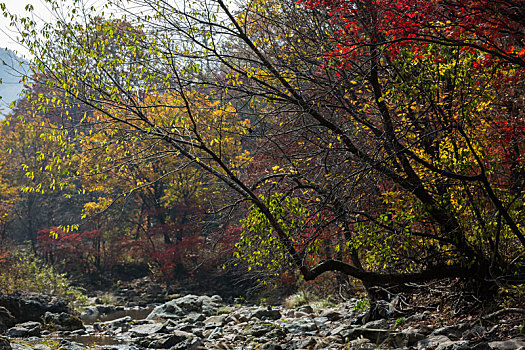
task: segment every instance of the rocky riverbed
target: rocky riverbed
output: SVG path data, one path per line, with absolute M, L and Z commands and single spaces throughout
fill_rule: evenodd
M 239 349 L 426 349 L 449 350 L 472 349 L 525 349 L 525 339 L 515 336 L 503 337 L 497 331 L 499 324 L 470 320 L 450 325 L 438 325 L 433 315 L 429 312 L 416 313 L 406 318 L 384 319 L 363 323 L 363 311 L 356 307 L 358 301 L 354 299 L 335 306 L 315 309 L 307 305 L 296 309 L 288 309 L 281 306 L 227 305 L 218 295 L 210 296 L 185 295 L 156 305 L 126 307 L 100 304 L 87 307 L 80 318 L 71 314 L 64 303 L 52 298 L 43 296 L 26 297 L 0 296 L 0 331 L 4 336 L 0 337 L 0 350 L 9 349 L 19 350 L 34 349 L 44 350 L 53 349 L 79 350 L 86 349 Z

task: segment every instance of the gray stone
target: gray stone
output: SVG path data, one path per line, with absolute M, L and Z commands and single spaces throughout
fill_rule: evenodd
M 350 341 L 350 349 L 370 350 L 375 350 L 377 349 L 377 345 L 371 343 L 369 339 L 364 338 L 361 338 Z
M 213 297 L 205 296 L 188 295 L 186 296 L 174 299 L 164 304 L 158 306 L 148 315 L 147 320 L 154 320 L 179 319 L 192 313 L 201 313 L 207 316 L 216 315 L 219 309 L 222 305 L 220 297 L 216 296 Z
M 11 344 L 11 349 L 14 350 L 32 350 L 33 348 L 34 347 L 30 346 L 15 342 L 14 342 L 12 343 Z
M 444 335 L 451 339 L 459 339 L 462 337 L 462 333 L 466 330 L 465 329 L 464 325 L 454 325 L 450 326 L 447 326 L 439 328 L 435 330 L 430 334 L 434 336 L 440 335 Z
M 195 350 L 199 349 L 203 346 L 203 342 L 201 338 L 195 337 L 191 338 L 189 338 L 171 347 L 171 350 Z
M 463 332 L 461 337 L 464 339 L 472 339 L 479 338 L 484 334 L 486 333 L 486 329 L 484 327 L 480 326 L 476 326 Z
M 129 334 L 133 337 L 144 337 L 158 333 L 166 333 L 167 331 L 166 327 L 163 324 L 159 323 L 153 323 L 151 324 L 146 324 L 135 326 L 129 329 Z
M 312 307 L 309 305 L 304 305 L 300 307 L 299 307 L 297 311 L 306 313 L 307 314 L 312 314 L 314 312 Z
M 208 335 L 207 339 L 210 340 L 215 339 L 221 337 L 222 333 L 222 327 L 217 327 Z
M 177 331 L 171 334 L 166 334 L 158 336 L 157 338 L 150 341 L 147 347 L 151 348 L 155 348 L 168 349 L 173 347 L 195 336 L 190 333 Z M 149 339 L 153 338 L 150 335 Z
M 204 314 L 200 313 L 190 313 L 188 316 L 188 317 L 193 323 L 205 321 L 206 317 Z
M 263 320 L 268 319 L 273 320 L 277 320 L 281 318 L 281 314 L 279 310 L 275 309 L 267 308 L 260 308 L 256 310 L 250 315 L 250 319 L 254 317 Z
M 471 348 L 468 341 L 461 340 L 459 341 L 455 341 L 445 342 L 437 346 L 435 350 L 466 350 L 471 349 Z
M 28 336 L 33 336 L 37 337 L 41 335 L 42 330 L 41 328 L 41 324 L 38 322 L 33 321 L 30 321 L 19 324 L 15 326 L 25 328 L 28 332 Z
M 525 347 L 525 340 L 522 338 L 513 338 L 515 339 L 511 339 L 503 341 L 497 341 L 489 342 L 488 345 L 490 349 L 505 350 L 511 350 L 524 349 Z
M 408 327 L 408 328 L 400 332 L 391 332 L 387 339 L 387 343 L 395 347 L 400 348 L 405 348 L 411 346 L 415 344 L 426 337 L 425 334 L 419 332 L 419 330 L 412 327 Z
M 343 316 L 342 314 L 333 310 L 329 309 L 325 310 L 323 310 L 320 315 L 321 317 L 325 317 L 329 319 L 331 321 L 335 321 L 339 320 L 344 317 Z
M 286 334 L 284 330 L 283 331 L 280 327 L 276 327 L 265 335 L 271 339 L 279 338 L 280 339 L 286 337 Z
M 313 348 L 317 343 L 316 339 L 312 337 L 307 337 L 309 338 L 302 339 L 296 342 L 296 345 L 298 349 L 306 349 Z
M 317 326 L 313 320 L 301 318 L 301 319 L 294 320 L 294 321 L 289 324 L 286 324 L 285 327 L 286 328 L 288 332 L 295 334 L 313 332 L 317 331 Z
M 440 344 L 449 343 L 451 342 L 450 338 L 444 335 L 432 335 L 422 340 L 420 340 L 417 344 L 417 349 L 421 350 L 429 348 L 433 348 L 439 346 Z
M 377 329 L 385 329 L 389 328 L 388 321 L 385 319 L 378 319 L 380 320 L 371 321 L 362 326 L 362 328 Z
M 262 350 L 281 350 L 284 348 L 281 345 L 277 344 L 269 343 L 265 343 L 259 348 Z
M 352 328 L 351 326 L 347 325 L 342 325 L 335 328 L 329 332 L 329 335 L 338 335 L 346 331 L 347 331 Z
M 218 295 L 212 295 L 214 296 L 210 296 L 212 297 L 210 298 L 212 302 L 219 304 L 223 304 L 223 299 Z
M 12 348 L 8 339 L 4 337 L 0 336 L 0 350 L 11 350 Z
M 4 307 L 0 306 L 0 331 L 3 331 L 14 326 L 16 324 L 16 320 L 14 316 L 9 312 L 9 310 Z
M 276 327 L 275 325 L 268 323 L 258 323 L 247 329 L 246 333 L 255 337 L 259 337 L 268 333 L 275 329 Z
M 64 301 L 52 296 L 36 295 L 23 296 L 19 294 L 15 294 L 13 295 L 0 295 L 0 305 L 8 310 L 15 317 L 16 323 L 20 323 L 28 321 L 40 321 L 42 317 L 46 312 L 59 313 L 68 311 L 67 305 Z
M 204 322 L 205 326 L 205 328 L 214 328 L 223 326 L 225 323 L 226 316 L 224 315 L 218 315 L 216 316 L 211 316 L 207 318 Z
M 363 337 L 378 345 L 382 343 L 387 339 L 390 334 L 390 331 L 386 329 L 376 329 L 370 328 L 358 327 L 349 330 L 346 332 L 341 333 L 345 338 L 354 339 Z
M 104 329 L 106 330 L 115 331 L 119 329 L 122 331 L 126 331 L 130 328 L 130 324 L 129 324 L 132 320 L 131 316 L 127 316 L 113 320 L 99 323 L 96 323 L 93 325 L 96 330 L 100 330 Z
M 44 316 L 44 322 L 46 325 L 59 331 L 73 331 L 79 329 L 85 329 L 85 328 L 80 318 L 64 312 L 58 314 L 56 313 L 46 312 Z
M 25 328 L 16 326 L 11 328 L 7 331 L 7 336 L 11 338 L 22 338 L 29 337 L 29 331 Z

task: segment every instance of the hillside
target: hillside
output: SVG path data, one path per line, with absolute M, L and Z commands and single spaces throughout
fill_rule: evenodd
M 10 109 L 9 107 L 12 101 L 16 100 L 24 85 L 19 82 L 22 75 L 28 68 L 24 60 L 21 66 L 19 62 L 23 59 L 17 57 L 15 53 L 7 49 L 0 48 L 0 82 L 1 80 L 0 89 L 0 117 L 8 113 Z

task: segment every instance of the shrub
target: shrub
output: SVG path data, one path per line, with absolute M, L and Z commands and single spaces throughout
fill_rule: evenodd
M 20 249 L 8 253 L 6 257 L 0 262 L 0 269 L 2 273 L 0 276 L 0 294 L 11 294 L 19 291 L 53 295 L 66 300 L 71 303 L 76 302 L 84 303 L 88 299 L 79 288 L 73 287 L 65 274 L 61 274 L 55 271 L 54 267 L 45 265 L 40 259 L 26 249 Z

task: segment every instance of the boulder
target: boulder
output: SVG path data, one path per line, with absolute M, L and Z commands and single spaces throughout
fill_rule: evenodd
M 133 319 L 129 316 L 125 316 L 114 320 L 104 322 L 96 323 L 92 326 L 97 330 L 106 330 L 115 331 L 119 329 L 122 331 L 127 331 L 130 327 L 130 323 Z
M 16 319 L 15 318 L 9 311 L 9 310 L 4 307 L 0 307 L 0 332 L 4 331 L 9 328 L 13 327 L 16 323 Z
M 153 323 L 149 324 L 144 324 L 132 327 L 129 331 L 130 335 L 133 337 L 144 337 L 155 334 L 160 333 L 167 333 L 167 329 L 166 328 L 163 324 L 159 323 Z
M 386 329 L 377 329 L 371 328 L 357 327 L 340 334 L 345 338 L 352 339 L 361 338 L 365 338 L 378 345 L 384 342 L 390 335 L 390 331 Z
M 57 313 L 65 312 L 69 311 L 66 303 L 58 298 L 44 295 L 29 295 L 14 294 L 10 295 L 0 295 L 0 306 L 8 310 L 12 316 L 14 316 L 16 323 L 20 323 L 30 321 L 40 321 L 46 312 Z
M 10 328 L 7 332 L 7 335 L 11 338 L 23 338 L 33 336 L 40 336 L 42 331 L 41 328 L 41 323 L 33 321 L 29 321 L 21 324 L 18 324 L 14 327 Z
M 178 348 L 182 349 L 191 348 L 191 341 L 189 342 L 187 341 L 197 338 L 192 334 L 187 332 L 179 331 L 175 331 L 169 334 L 154 334 L 146 337 L 142 337 L 137 340 L 137 344 L 143 347 L 149 348 L 160 349 Z M 181 347 L 177 346 L 182 342 L 189 347 Z
M 313 320 L 304 318 L 299 318 L 301 319 L 297 319 L 290 323 L 285 325 L 286 330 L 290 333 L 295 334 L 308 334 L 312 335 L 316 333 L 317 331 L 317 326 Z
M 260 308 L 254 311 L 250 316 L 250 318 L 254 318 L 253 317 L 263 320 L 269 319 L 270 320 L 277 320 L 281 318 L 281 313 L 276 309 L 272 309 L 268 307 L 269 308 Z
M 223 306 L 222 299 L 218 296 L 208 297 L 210 296 L 204 296 L 188 295 L 183 297 L 177 298 L 156 307 L 147 317 L 148 320 L 161 320 L 174 319 L 176 320 L 193 313 L 201 314 L 208 316 L 216 315 L 220 307 Z
M 65 312 L 57 313 L 46 312 L 44 316 L 44 323 L 49 327 L 54 329 L 58 331 L 72 331 L 80 329 L 85 329 L 85 328 L 81 320 L 77 317 Z

